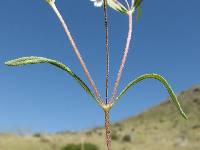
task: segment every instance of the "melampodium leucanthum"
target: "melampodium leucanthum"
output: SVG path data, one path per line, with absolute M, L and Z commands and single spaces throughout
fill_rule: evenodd
M 46 0 L 53 10 L 57 16 L 63 27 L 65 32 L 68 37 L 70 42 L 77 57 L 90 84 L 92 88 L 92 90 L 86 85 L 84 81 L 73 72 L 70 68 L 63 64 L 55 60 L 49 59 L 42 57 L 37 57 L 33 56 L 29 57 L 24 57 L 5 62 L 5 64 L 9 66 L 19 66 L 29 64 L 48 63 L 57 67 L 65 71 L 78 82 L 87 93 L 87 94 L 91 96 L 103 110 L 105 114 L 105 121 L 106 139 L 106 143 L 109 150 L 111 150 L 111 137 L 110 122 L 109 113 L 111 109 L 126 92 L 129 88 L 133 86 L 137 83 L 145 79 L 150 78 L 155 79 L 162 83 L 167 90 L 171 98 L 171 101 L 176 105 L 177 109 L 180 113 L 183 118 L 187 119 L 186 115 L 183 111 L 177 99 L 177 98 L 172 89 L 165 79 L 160 75 L 152 73 L 153 74 L 145 74 L 138 77 L 130 82 L 118 96 L 117 95 L 118 91 L 118 87 L 123 70 L 126 60 L 128 52 L 130 45 L 132 33 L 132 18 L 133 14 L 137 11 L 137 18 L 141 12 L 140 5 L 143 0 L 131 0 L 133 1 L 124 0 L 127 6 L 125 6 L 117 0 L 91 0 L 89 1 L 94 2 L 94 6 L 100 7 L 103 6 L 104 8 L 104 12 L 106 40 L 106 96 L 105 100 L 101 97 L 97 88 L 86 66 L 84 61 L 70 32 L 68 27 L 58 9 L 55 4 L 55 0 Z M 121 62 L 115 83 L 113 88 L 112 95 L 109 99 L 108 96 L 109 62 L 109 56 L 108 33 L 108 27 L 107 10 L 107 6 L 123 14 L 128 17 L 128 33 L 126 42 Z

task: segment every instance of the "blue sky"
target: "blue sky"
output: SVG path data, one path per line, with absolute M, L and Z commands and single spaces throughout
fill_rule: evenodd
M 1 2 L 0 9 L 0 77 L 0 132 L 15 131 L 18 129 L 46 132 L 54 132 L 64 130 L 80 130 L 92 127 L 99 126 L 104 124 L 104 118 L 102 110 L 95 103 L 82 89 L 75 81 L 64 72 L 46 64 L 33 65 L 17 68 L 11 68 L 2 64 L 7 60 L 23 56 L 41 56 L 58 60 L 68 65 L 71 69 L 88 83 L 64 32 L 54 13 L 44 0 L 33 1 L 21 0 L 7 0 Z M 179 92 L 192 86 L 200 83 L 199 56 L 200 58 L 200 8 L 199 10 L 200 1 L 194 0 L 189 3 L 182 0 L 174 0 L 173 2 L 156 0 L 144 1 L 142 6 L 143 12 L 141 19 L 138 23 L 134 22 L 134 34 L 126 65 L 123 74 L 119 89 L 119 92 L 130 81 L 139 75 L 146 73 L 158 73 L 162 75 L 169 81 L 175 92 Z M 105 90 L 105 40 L 103 16 L 103 8 L 95 8 L 89 0 L 82 0 L 78 1 L 69 0 L 65 1 L 57 0 L 57 6 L 61 11 L 68 24 L 72 34 L 76 41 L 81 53 L 102 96 L 104 96 Z M 145 80 L 130 90 L 111 111 L 111 120 L 114 122 L 139 113 L 152 106 L 159 103 L 168 96 L 166 91 L 161 84 L 153 80 Z M 110 90 L 111 90 L 115 79 L 126 38 L 127 30 L 127 17 L 114 11 L 109 8 L 110 43 L 111 55 Z

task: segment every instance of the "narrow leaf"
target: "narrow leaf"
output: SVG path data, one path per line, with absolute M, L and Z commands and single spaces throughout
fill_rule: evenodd
M 127 7 L 125 7 L 119 2 L 117 1 L 119 0 L 107 0 L 109 6 L 113 9 L 122 13 L 126 14 L 128 11 L 126 8 Z
M 81 86 L 87 93 L 88 94 L 94 98 L 95 98 L 94 94 L 91 91 L 81 78 L 76 75 L 76 74 L 72 72 L 70 68 L 63 64 L 55 60 L 49 59 L 42 57 L 38 57 L 32 56 L 30 57 L 24 57 L 12 60 L 5 62 L 6 65 L 11 66 L 21 66 L 29 64 L 30 64 L 47 63 L 55 66 L 65 71 L 78 82 Z
M 141 15 L 141 6 L 140 6 L 143 1 L 144 0 L 133 0 L 131 8 L 131 9 L 132 14 L 136 9 L 137 11 L 136 20 L 138 21 Z
M 187 119 L 187 117 L 183 110 L 182 109 L 180 103 L 179 103 L 177 98 L 175 94 L 172 89 L 168 83 L 161 75 L 155 74 L 144 74 L 133 80 L 126 86 L 116 99 L 115 101 L 117 102 L 119 99 L 120 98 L 126 93 L 129 88 L 141 81 L 148 78 L 152 78 L 157 80 L 161 82 L 164 85 L 168 92 L 171 98 L 171 100 L 176 106 L 179 112 L 183 118 Z
M 138 6 L 137 11 L 136 19 L 137 21 L 138 22 L 141 16 L 142 11 L 140 6 L 139 8 Z
M 138 8 L 141 4 L 143 1 L 144 0 L 135 0 L 134 5 L 135 8 Z

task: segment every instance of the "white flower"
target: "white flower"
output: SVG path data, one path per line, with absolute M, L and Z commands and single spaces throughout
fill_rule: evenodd
M 103 4 L 103 0 L 91 0 L 89 1 L 94 2 L 94 6 L 97 7 L 101 7 Z

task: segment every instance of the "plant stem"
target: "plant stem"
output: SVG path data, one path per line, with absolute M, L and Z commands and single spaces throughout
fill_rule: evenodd
M 108 104 L 108 89 L 109 75 L 109 61 L 110 57 L 109 52 L 109 40 L 108 25 L 108 20 L 107 5 L 107 0 L 104 0 L 104 11 L 105 25 L 106 39 L 106 104 Z
M 109 150 L 113 149 L 111 147 L 111 136 L 110 121 L 110 115 L 109 117 L 110 113 L 109 115 L 109 110 L 104 110 L 105 114 L 105 123 L 106 137 L 106 142 L 108 150 Z
M 128 0 L 125 0 L 126 3 L 129 10 L 132 8 L 130 6 Z
M 89 72 L 81 55 L 79 51 L 71 34 L 68 27 L 59 11 L 56 6 L 55 3 L 50 3 L 50 5 L 53 9 L 61 23 L 67 36 L 68 36 L 70 42 L 77 57 L 83 69 L 85 74 L 91 85 L 94 91 L 96 98 L 97 102 L 102 104 L 103 103 L 100 97 L 100 95 L 96 86 Z
M 114 85 L 112 96 L 111 102 L 113 102 L 115 100 L 117 92 L 118 87 L 122 74 L 123 70 L 126 60 L 128 54 L 129 46 L 130 48 L 130 43 L 132 35 L 132 14 L 133 13 L 129 12 L 126 14 L 128 15 L 129 27 L 128 34 L 125 47 L 123 54 L 122 60 L 121 62 L 117 76 L 117 78 Z

